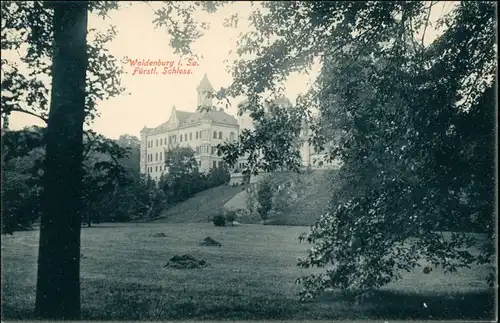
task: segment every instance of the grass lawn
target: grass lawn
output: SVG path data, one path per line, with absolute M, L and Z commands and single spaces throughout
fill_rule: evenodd
M 372 319 L 493 319 L 494 294 L 486 288 L 484 281 L 485 269 L 476 267 L 451 275 L 444 275 L 437 269 L 427 276 L 420 271 L 410 273 L 402 280 L 387 287 L 359 306 L 350 300 L 334 293 L 328 294 L 313 302 L 305 304 L 299 303 L 295 295 L 299 288 L 293 283 L 297 277 L 312 271 L 296 267 L 297 258 L 304 256 L 308 244 L 298 244 L 297 236 L 307 227 L 248 225 L 229 227 L 216 227 L 209 223 L 178 224 L 164 223 L 134 223 L 130 224 L 103 224 L 82 230 L 82 261 L 81 266 L 83 319 L 115 320 L 196 319 Z M 30 319 L 35 297 L 38 231 L 30 231 L 2 237 L 2 319 Z M 186 253 L 209 262 L 207 268 L 183 270 L 161 267 L 174 255 Z M 203 247 L 199 244 L 207 235 L 222 243 L 222 247 Z M 167 237 L 149 237 L 151 232 L 164 232 Z

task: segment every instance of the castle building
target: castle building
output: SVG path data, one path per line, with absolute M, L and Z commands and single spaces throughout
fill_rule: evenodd
M 197 105 L 205 108 L 201 111 L 192 112 L 182 111 L 173 106 L 169 119 L 155 128 L 144 127 L 141 131 L 140 169 L 141 173 L 150 175 L 152 179 L 158 180 L 162 174 L 168 173 L 165 166 L 165 157 L 168 150 L 175 147 L 191 147 L 195 152 L 195 157 L 200 171 L 204 172 L 214 167 L 222 165 L 222 156 L 217 155 L 216 146 L 227 141 L 234 142 L 238 138 L 240 129 L 251 127 L 252 123 L 247 115 L 236 118 L 228 114 L 221 108 L 217 109 L 207 91 L 213 91 L 213 87 L 205 74 L 197 88 Z M 244 164 L 244 159 L 237 161 L 240 166 Z
M 196 89 L 198 106 L 205 107 L 200 111 L 190 112 L 179 110 L 174 106 L 167 121 L 154 128 L 145 127 L 141 130 L 140 167 L 141 173 L 149 175 L 153 180 L 158 180 L 162 174 L 166 174 L 165 158 L 168 150 L 177 147 L 191 147 L 195 152 L 195 157 L 200 171 L 205 172 L 215 167 L 222 165 L 223 161 L 222 156 L 218 156 L 216 146 L 225 142 L 233 142 L 237 140 L 240 133 L 243 129 L 254 130 L 253 119 L 246 113 L 236 118 L 228 114 L 221 108 L 217 109 L 207 92 L 215 90 L 205 74 Z M 303 166 L 317 166 L 316 160 L 321 157 L 313 151 L 307 143 L 307 135 L 305 131 L 300 139 L 303 143 L 300 149 Z M 246 166 L 246 156 L 242 156 L 233 167 L 240 170 Z M 292 104 L 286 98 L 281 98 L 278 104 Z

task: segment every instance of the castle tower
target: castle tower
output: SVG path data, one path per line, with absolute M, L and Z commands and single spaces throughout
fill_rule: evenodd
M 198 97 L 197 103 L 198 107 L 202 106 L 203 107 L 208 107 L 213 108 L 213 98 L 209 97 L 208 93 L 205 92 L 209 91 L 213 91 L 214 89 L 212 85 L 208 79 L 207 74 L 205 73 L 200 83 L 196 89 Z

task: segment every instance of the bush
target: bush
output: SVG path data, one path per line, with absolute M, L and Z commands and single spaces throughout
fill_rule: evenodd
M 236 217 L 236 211 L 227 211 L 226 216 L 226 221 L 227 223 L 231 223 L 231 224 L 235 221 Z
M 226 218 L 222 215 L 217 215 L 213 218 L 213 222 L 215 226 L 225 226 L 226 224 Z

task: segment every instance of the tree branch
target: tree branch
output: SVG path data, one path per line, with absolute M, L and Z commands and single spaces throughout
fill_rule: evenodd
M 87 148 L 83 155 L 83 159 L 85 159 L 92 150 L 93 146 L 97 139 L 95 135 L 92 139 L 90 136 L 88 131 L 85 131 L 84 134 L 87 138 L 88 139 L 88 143 Z
M 30 111 L 22 109 L 23 108 L 11 108 L 9 109 L 9 113 L 12 112 L 19 112 L 27 114 L 38 118 L 45 122 L 47 125 L 48 121 L 48 118 L 42 116 Z
M 424 42 L 426 31 L 426 30 L 428 26 L 430 16 L 432 7 L 436 4 L 435 3 L 431 1 L 431 2 L 429 6 L 427 15 L 425 23 L 423 32 L 421 41 L 422 47 L 425 47 Z

